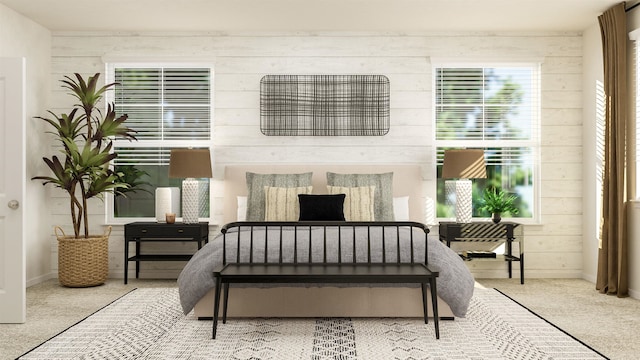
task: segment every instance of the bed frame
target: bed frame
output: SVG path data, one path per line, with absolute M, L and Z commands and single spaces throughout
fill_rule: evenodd
M 419 317 L 424 316 L 421 288 L 357 287 L 326 287 L 237 288 L 229 294 L 229 301 L 234 304 L 229 310 L 229 317 Z M 267 173 L 296 173 L 313 172 L 312 182 L 314 194 L 327 193 L 326 184 L 326 172 L 345 173 L 375 173 L 394 172 L 393 188 L 394 197 L 409 196 L 409 206 L 410 220 L 423 223 L 425 218 L 424 175 L 420 165 L 394 165 L 390 164 L 374 165 L 345 164 L 337 165 L 322 164 L 316 165 L 229 165 L 225 167 L 223 219 L 224 224 L 236 221 L 237 209 L 237 196 L 247 196 L 246 172 Z M 202 319 L 213 318 L 214 293 L 213 289 L 197 303 L 194 309 L 195 316 Z M 453 319 L 453 313 L 444 301 L 438 298 L 439 319 Z

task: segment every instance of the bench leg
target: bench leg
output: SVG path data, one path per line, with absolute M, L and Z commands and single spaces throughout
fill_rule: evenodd
M 217 276 L 219 277 L 216 277 L 216 283 L 214 303 L 213 323 L 212 328 L 212 339 L 216 339 L 216 335 L 218 319 L 220 301 L 221 287 L 221 277 Z
M 229 289 L 229 283 L 225 283 L 224 286 L 224 293 L 223 312 L 223 324 L 226 324 L 227 316 L 228 303 Z
M 524 256 L 523 252 L 520 256 L 520 280 L 521 284 L 524 284 Z
M 422 295 L 423 307 L 423 311 L 425 324 L 428 324 L 428 306 L 427 302 L 426 285 L 425 283 L 421 283 Z
M 429 282 L 430 286 L 432 301 L 432 307 L 434 318 L 434 323 L 435 329 L 436 339 L 439 339 L 440 336 L 439 331 L 439 320 L 438 307 L 436 283 L 436 278 L 432 277 Z

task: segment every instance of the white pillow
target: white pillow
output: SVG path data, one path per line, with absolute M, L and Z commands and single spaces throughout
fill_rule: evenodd
M 393 197 L 393 205 L 395 221 L 409 221 L 409 199 L 408 195 L 403 197 Z
M 374 207 L 375 203 L 375 186 L 352 187 L 328 186 L 327 187 L 329 194 L 345 194 L 344 206 L 343 210 L 345 219 L 347 221 L 374 221 L 375 217 L 375 211 Z
M 247 206 L 247 202 L 248 198 L 247 196 L 237 196 L 237 221 L 246 221 Z
M 300 214 L 298 194 L 310 194 L 312 191 L 312 186 L 298 187 L 274 187 L 264 186 L 265 200 L 265 221 L 298 221 Z

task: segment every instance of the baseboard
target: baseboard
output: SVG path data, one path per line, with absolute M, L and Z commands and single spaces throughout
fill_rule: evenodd
M 592 274 L 587 274 L 583 273 L 581 278 L 594 284 L 595 284 L 597 279 L 597 276 Z
M 527 278 L 531 279 L 536 278 L 583 278 L 581 273 L 577 270 L 573 271 L 537 270 L 530 270 L 525 268 L 524 274 L 525 282 Z M 495 279 L 508 278 L 508 272 L 505 270 L 498 270 L 488 269 L 484 270 L 480 269 L 472 269 L 471 272 L 475 279 Z M 519 279 L 520 275 L 518 264 L 514 263 L 512 274 L 512 278 Z
M 51 273 L 35 277 L 27 280 L 26 285 L 26 287 L 30 287 L 39 284 L 48 280 L 57 278 L 57 277 L 56 273 L 51 272 Z

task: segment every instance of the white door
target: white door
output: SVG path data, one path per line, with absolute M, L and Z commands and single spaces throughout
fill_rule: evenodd
M 25 72 L 24 59 L 18 58 L 0 58 L 0 323 L 24 323 L 26 319 L 26 285 L 25 262 L 25 239 L 23 238 L 24 192 L 26 178 L 25 163 L 25 119 L 24 92 Z

